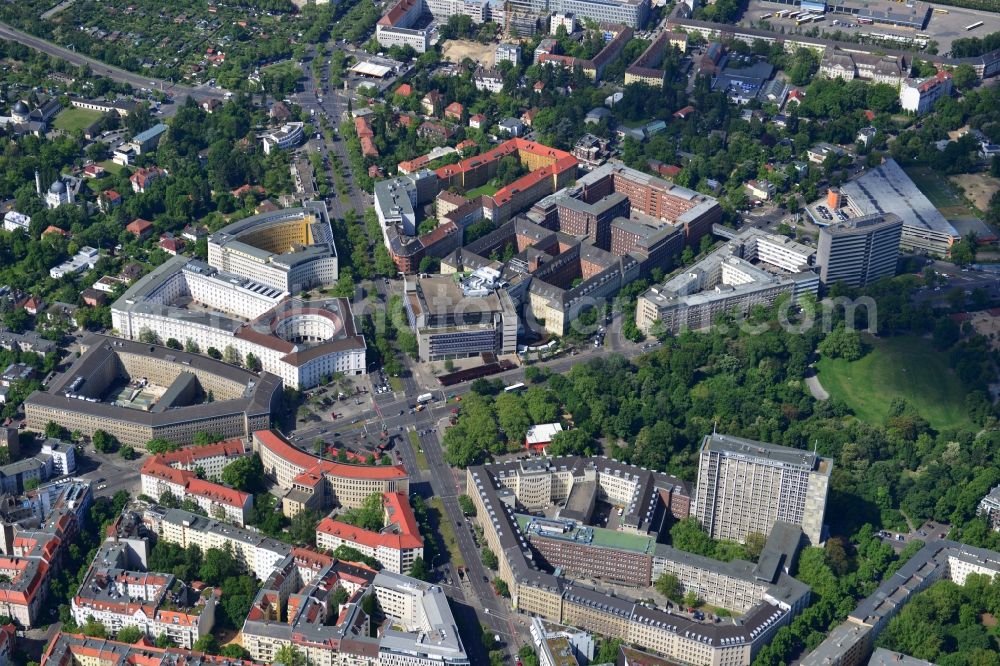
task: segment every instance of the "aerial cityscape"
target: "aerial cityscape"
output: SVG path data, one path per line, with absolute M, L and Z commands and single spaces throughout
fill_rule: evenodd
M 992 0 L 188 0 L 26 0 L 0 4 L 0 666 L 1000 666 L 1000 6 Z

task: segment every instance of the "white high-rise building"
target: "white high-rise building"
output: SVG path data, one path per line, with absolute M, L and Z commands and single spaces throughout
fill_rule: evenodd
M 812 452 L 714 433 L 705 437 L 701 448 L 694 514 L 712 538 L 744 542 L 748 534 L 756 532 L 767 536 L 777 520 L 800 526 L 813 545 L 821 542 L 825 506 L 833 461 Z

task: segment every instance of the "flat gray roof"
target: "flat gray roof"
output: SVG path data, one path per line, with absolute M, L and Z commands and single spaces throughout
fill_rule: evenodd
M 866 216 L 875 214 L 894 213 L 902 220 L 905 226 L 916 227 L 958 238 L 958 232 L 919 189 L 892 158 L 886 159 L 883 164 L 868 171 L 858 178 L 841 186 L 841 193 Z
M 831 465 L 821 466 L 821 462 L 830 459 L 825 459 L 812 452 L 728 435 L 714 433 L 705 436 L 703 443 L 703 450 L 754 458 L 803 468 L 812 471 L 818 469 L 829 476 Z

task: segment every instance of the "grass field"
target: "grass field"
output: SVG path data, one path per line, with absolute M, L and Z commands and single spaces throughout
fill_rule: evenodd
M 929 167 L 909 167 L 903 170 L 913 181 L 917 187 L 946 218 L 951 218 L 972 215 L 976 214 L 960 197 L 946 178 Z
M 488 183 L 486 184 L 468 191 L 464 194 L 468 198 L 473 198 L 485 195 L 492 196 L 500 189 Z
M 279 76 L 288 73 L 294 74 L 297 78 L 301 77 L 303 73 L 301 67 L 290 61 L 284 61 L 266 66 L 262 70 L 272 76 Z
M 410 431 L 408 432 L 411 447 L 414 453 L 419 469 L 423 471 L 429 470 L 429 466 L 425 455 L 420 444 L 419 437 L 415 431 Z
M 428 506 L 436 510 L 439 518 L 437 530 L 443 541 L 449 553 L 451 563 L 453 567 L 464 567 L 465 563 L 457 543 L 457 539 L 452 524 L 447 518 L 442 500 L 436 496 L 427 501 Z
M 98 165 L 104 168 L 108 172 L 115 175 L 119 174 L 123 169 L 124 167 L 109 159 L 98 163 Z
M 55 128 L 69 132 L 85 129 L 98 120 L 103 115 L 99 112 L 75 107 L 71 107 L 63 110 L 57 115 L 54 121 Z
M 894 397 L 902 397 L 936 429 L 959 427 L 972 427 L 964 408 L 965 389 L 949 367 L 946 355 L 934 350 L 927 339 L 909 336 L 882 339 L 866 339 L 873 349 L 864 357 L 856 362 L 824 358 L 817 363 L 818 377 L 822 385 L 831 396 L 843 400 L 861 420 L 882 424 Z

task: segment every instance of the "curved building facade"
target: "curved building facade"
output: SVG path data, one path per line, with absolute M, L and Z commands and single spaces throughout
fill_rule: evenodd
M 271 287 L 292 293 L 318 286 L 330 285 L 338 280 L 338 258 L 326 205 L 321 201 L 304 202 L 302 207 L 278 210 L 255 215 L 233 223 L 209 236 L 208 243 L 208 263 L 221 271 L 256 281 Z

